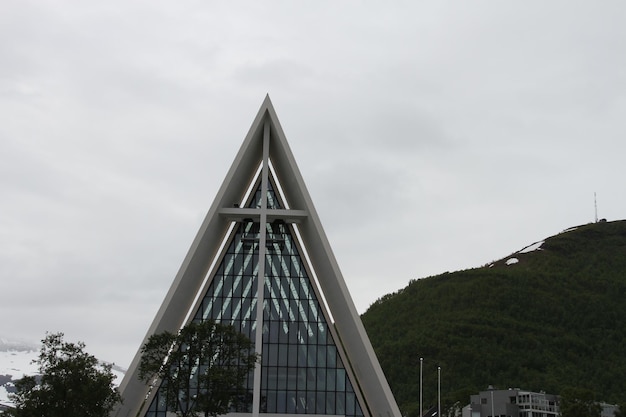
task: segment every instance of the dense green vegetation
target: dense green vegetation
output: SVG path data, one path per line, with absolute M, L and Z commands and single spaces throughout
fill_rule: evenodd
M 121 399 L 113 382 L 116 376 L 111 372 L 112 364 L 102 364 L 93 356 L 84 351 L 85 343 L 71 343 L 63 340 L 63 333 L 47 334 L 43 340 L 39 356 L 35 362 L 39 367 L 40 376 L 25 376 L 16 382 L 16 392 L 9 395 L 16 407 L 7 411 L 2 415 L 17 417 L 107 417 L 113 408 Z
M 502 389 L 515 387 L 558 394 L 566 389 L 585 389 L 594 392 L 598 400 L 617 403 L 626 401 L 626 303 L 626 221 L 588 224 L 547 239 L 540 250 L 515 254 L 485 267 L 445 274 L 413 281 L 404 289 L 381 298 L 364 313 L 362 319 L 403 414 L 413 416 L 419 415 L 419 383 L 420 357 L 423 357 L 424 409 L 437 402 L 437 365 L 442 367 L 442 405 L 468 404 L 470 394 L 483 390 L 490 384 Z M 506 261 L 512 256 L 520 260 L 517 264 L 507 265 Z

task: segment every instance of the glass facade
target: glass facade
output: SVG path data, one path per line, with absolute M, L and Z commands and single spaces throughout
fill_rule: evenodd
M 262 329 L 260 402 L 259 409 L 261 413 L 343 415 L 353 417 L 362 417 L 363 413 L 350 378 L 329 328 L 332 324 L 328 323 L 296 243 L 292 227 L 280 220 L 265 224 L 265 248 L 261 251 L 259 246 L 261 231 L 259 222 L 247 218 L 235 227 L 229 244 L 194 317 L 198 321 L 210 319 L 232 325 L 254 342 L 258 327 Z M 254 378 L 253 371 L 249 376 L 245 390 L 239 397 L 243 401 L 231 410 L 237 412 L 252 412 Z M 259 268 L 259 256 L 264 256 L 263 299 L 262 327 L 257 325 L 257 296 Z M 145 417 L 166 417 L 166 408 L 163 390 L 158 390 Z M 284 207 L 271 181 L 268 181 L 267 207 L 273 209 Z M 260 183 L 246 206 L 252 208 L 262 207 Z

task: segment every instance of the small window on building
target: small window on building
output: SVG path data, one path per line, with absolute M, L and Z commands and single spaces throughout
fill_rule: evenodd
M 487 398 L 481 398 L 481 404 L 487 404 Z

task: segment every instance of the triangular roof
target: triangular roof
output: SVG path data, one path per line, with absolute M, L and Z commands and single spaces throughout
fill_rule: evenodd
M 166 331 L 175 332 L 193 318 L 193 311 L 213 277 L 210 270 L 219 260 L 234 223 L 252 219 L 263 223 L 277 219 L 297 226 L 301 244 L 308 254 L 308 259 L 326 303 L 320 302 L 326 316 L 330 313 L 335 323 L 328 330 L 340 340 L 336 343 L 347 359 L 350 374 L 355 377 L 359 396 L 365 403 L 364 415 L 391 417 L 399 417 L 400 413 L 347 288 L 320 221 L 270 99 L 267 95 L 206 216 L 177 275 L 144 339 L 144 343 L 150 335 Z M 124 403 L 112 415 L 116 417 L 136 417 L 150 389 L 138 377 L 138 366 L 142 354 L 138 350 L 120 386 Z M 254 184 L 264 181 L 266 191 L 270 176 L 278 182 L 289 208 L 248 208 L 242 204 L 246 194 Z M 259 408 L 255 407 L 252 414 L 259 413 Z

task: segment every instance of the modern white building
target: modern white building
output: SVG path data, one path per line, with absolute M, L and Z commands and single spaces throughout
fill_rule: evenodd
M 558 417 L 560 413 L 559 406 L 559 396 L 542 392 L 533 392 L 519 389 L 519 388 L 503 390 L 492 389 L 491 388 L 470 397 L 471 398 L 470 405 L 463 409 L 463 417 Z
M 270 100 L 266 97 L 189 251 L 146 336 L 166 331 L 175 332 L 191 321 L 213 320 L 232 325 L 252 340 L 262 360 L 250 374 L 244 391 L 240 397 L 247 399 L 231 410 L 233 416 L 285 416 L 301 414 L 358 417 L 400 417 L 399 410 L 358 315 L 310 197 Z M 174 414 L 168 409 L 159 381 L 151 387 L 138 379 L 138 366 L 142 354 L 138 351 L 120 386 L 123 402 L 111 417 L 166 417 Z

